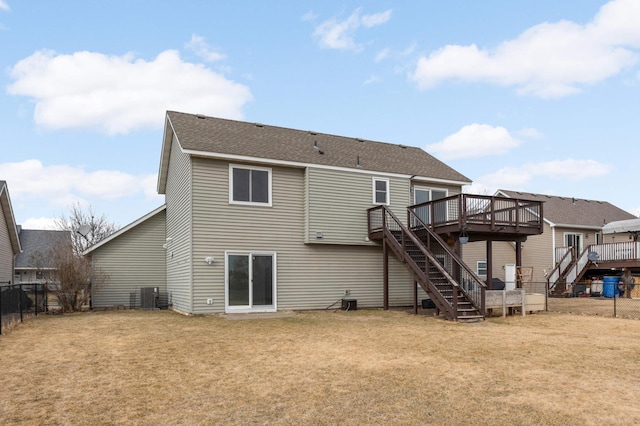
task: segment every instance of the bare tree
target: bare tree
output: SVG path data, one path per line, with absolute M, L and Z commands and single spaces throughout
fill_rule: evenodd
M 89 303 L 92 288 L 97 288 L 102 285 L 108 280 L 108 276 L 101 270 L 92 266 L 90 259 L 82 255 L 87 248 L 99 242 L 117 230 L 116 225 L 108 221 L 104 215 L 97 216 L 91 206 L 86 211 L 77 203 L 70 206 L 70 212 L 68 217 L 62 217 L 56 220 L 57 229 L 68 231 L 69 239 L 65 238 L 55 242 L 46 253 L 37 255 L 33 262 L 41 265 L 48 264 L 55 272 L 55 278 L 47 282 L 48 291 L 56 297 L 63 312 L 71 312 L 80 310 Z
M 56 219 L 56 227 L 61 230 L 67 230 L 71 232 L 72 238 L 72 246 L 75 254 L 80 255 L 89 247 L 99 242 L 110 235 L 115 232 L 118 228 L 115 224 L 107 220 L 104 214 L 97 216 L 90 205 L 87 210 L 83 210 L 79 203 L 75 203 L 70 206 L 70 212 L 68 216 Z
M 64 245 L 60 244 L 52 249 L 49 254 L 50 261 L 55 265 L 57 274 L 57 280 L 48 285 L 48 290 L 55 295 L 63 312 L 69 312 L 78 311 L 89 304 L 90 297 L 92 288 L 97 288 L 105 283 L 108 278 L 105 273 L 97 268 L 92 268 L 89 258 L 77 254 L 71 244 Z

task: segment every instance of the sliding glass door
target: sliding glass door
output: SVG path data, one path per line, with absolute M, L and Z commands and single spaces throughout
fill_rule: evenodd
M 260 252 L 226 252 L 226 312 L 267 312 L 276 310 L 276 254 Z

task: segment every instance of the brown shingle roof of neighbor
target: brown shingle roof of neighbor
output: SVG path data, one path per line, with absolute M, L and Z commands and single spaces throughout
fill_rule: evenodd
M 181 146 L 185 151 L 231 155 L 306 164 L 311 164 L 417 176 L 464 183 L 471 183 L 469 179 L 455 170 L 419 148 L 314 132 L 191 114 L 169 111 L 167 114 L 168 122 L 173 129 Z
M 506 190 L 499 190 L 498 195 L 504 195 L 511 198 L 517 198 L 544 202 L 543 206 L 544 218 L 553 223 L 559 225 L 572 225 L 578 227 L 588 227 L 601 228 L 604 224 L 615 221 L 637 218 L 636 216 L 605 201 L 588 200 L 571 197 L 554 196 Z

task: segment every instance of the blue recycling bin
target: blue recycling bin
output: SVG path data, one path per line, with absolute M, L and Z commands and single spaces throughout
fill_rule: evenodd
M 619 291 L 618 287 L 619 277 L 615 276 L 604 276 L 603 279 L 603 289 L 602 296 L 605 297 L 612 298 L 615 296 L 619 296 Z

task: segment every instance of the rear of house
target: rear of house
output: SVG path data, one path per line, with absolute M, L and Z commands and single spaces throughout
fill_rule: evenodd
M 458 194 L 468 179 L 418 148 L 175 112 L 168 112 L 164 135 L 158 189 L 166 198 L 166 283 L 175 310 L 190 313 L 237 312 L 260 312 L 293 309 L 319 309 L 332 306 L 348 295 L 363 307 L 382 306 L 382 257 L 380 245 L 368 240 L 367 209 L 377 205 L 387 205 L 400 217 L 406 216 L 405 207 L 419 200 Z M 408 305 L 412 303 L 414 280 L 399 261 L 390 263 L 390 305 Z

